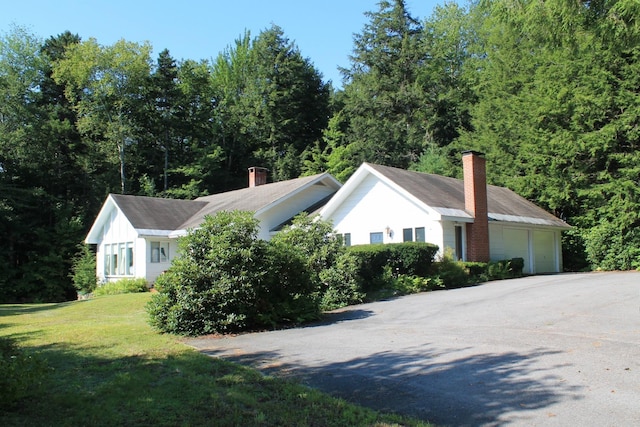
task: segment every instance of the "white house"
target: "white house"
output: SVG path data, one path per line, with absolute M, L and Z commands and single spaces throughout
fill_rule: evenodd
M 203 221 L 205 216 L 221 211 L 243 210 L 255 212 L 255 216 L 259 221 L 259 238 L 267 240 L 285 223 L 301 212 L 317 210 L 324 203 L 342 186 L 334 177 L 327 173 L 285 181 L 266 184 L 266 168 L 249 168 L 249 188 L 202 197 L 195 200 L 182 200 L 110 194 L 107 198 L 85 240 L 86 244 L 95 244 L 97 248 L 97 275 L 100 281 L 112 281 L 123 278 L 142 277 L 152 284 L 163 271 L 168 269 L 177 252 L 177 237 L 186 234 L 188 229 L 197 228 Z
M 321 210 L 320 214 L 323 219 L 332 221 L 337 232 L 342 234 L 346 244 L 393 243 L 408 241 L 422 241 L 434 243 L 441 249 L 450 248 L 458 259 L 473 261 L 501 260 L 521 257 L 525 260 L 524 273 L 562 272 L 561 231 L 571 228 L 568 224 L 506 188 L 486 184 L 485 157 L 480 153 L 470 151 L 463 153 L 464 180 L 364 163 Z

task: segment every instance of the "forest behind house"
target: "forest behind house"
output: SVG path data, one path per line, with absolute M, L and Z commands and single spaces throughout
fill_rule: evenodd
M 326 80 L 290 38 L 275 24 L 256 35 L 243 33 L 213 60 L 176 59 L 165 49 L 152 59 L 152 45 L 121 40 L 110 46 L 68 31 L 43 39 L 16 25 L 0 37 L 0 302 L 61 301 L 77 297 L 70 276 L 73 259 L 108 193 L 191 199 L 247 186 L 247 167 L 268 167 L 272 182 L 327 171 L 344 182 L 363 161 L 455 177 L 461 176 L 460 151 L 475 150 L 486 153 L 489 183 L 508 187 L 575 226 L 564 234 L 563 248 L 565 269 L 640 269 L 640 3 L 635 0 L 480 0 L 463 5 L 449 2 L 437 7 L 429 18 L 413 17 L 404 0 L 379 1 L 374 11 L 365 12 L 368 21 L 353 39 L 353 50 L 339 89 Z

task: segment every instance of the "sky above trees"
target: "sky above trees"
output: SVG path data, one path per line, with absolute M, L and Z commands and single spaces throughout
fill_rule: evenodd
M 312 3 L 294 0 L 264 0 L 222 1 L 190 0 L 185 2 L 105 0 L 92 1 L 64 0 L 55 1 L 37 0 L 4 3 L 0 19 L 0 33 L 7 33 L 12 23 L 24 27 L 44 39 L 68 31 L 84 39 L 95 38 L 102 44 L 111 45 L 121 39 L 139 43 L 147 41 L 153 46 L 154 56 L 166 48 L 175 59 L 209 60 L 214 58 L 248 30 L 253 36 L 275 24 L 282 28 L 286 35 L 297 44 L 304 56 L 309 58 L 323 75 L 325 80 L 332 80 L 335 87 L 340 87 L 341 79 L 337 66 L 346 67 L 353 47 L 353 34 L 360 32 L 367 21 L 364 12 L 377 10 L 377 0 L 328 0 Z M 428 18 L 436 5 L 443 5 L 445 0 L 410 0 L 405 3 L 413 16 L 422 19 Z

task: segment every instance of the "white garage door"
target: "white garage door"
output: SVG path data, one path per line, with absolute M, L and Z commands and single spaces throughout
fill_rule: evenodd
M 529 252 L 529 241 L 528 230 L 505 228 L 503 233 L 505 249 L 505 259 L 518 258 L 524 258 L 524 266 L 523 271 L 528 273 L 531 272 L 529 263 L 530 259 Z
M 551 231 L 534 231 L 533 234 L 534 254 L 535 260 L 535 273 L 545 273 L 556 272 L 556 250 L 554 242 L 554 233 Z

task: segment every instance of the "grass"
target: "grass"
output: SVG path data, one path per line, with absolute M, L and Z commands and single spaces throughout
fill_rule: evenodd
M 17 341 L 22 349 L 35 357 L 45 359 L 48 369 L 41 386 L 14 408 L 0 411 L 0 426 L 76 426 L 81 425 L 104 426 L 190 426 L 207 425 L 230 426 L 354 426 L 427 425 L 419 421 L 378 413 L 368 409 L 352 405 L 296 383 L 262 375 L 257 371 L 221 360 L 208 357 L 181 343 L 178 337 L 158 334 L 146 323 L 145 305 L 150 293 L 104 296 L 82 301 L 54 304 L 0 305 L 0 337 L 7 337 Z

